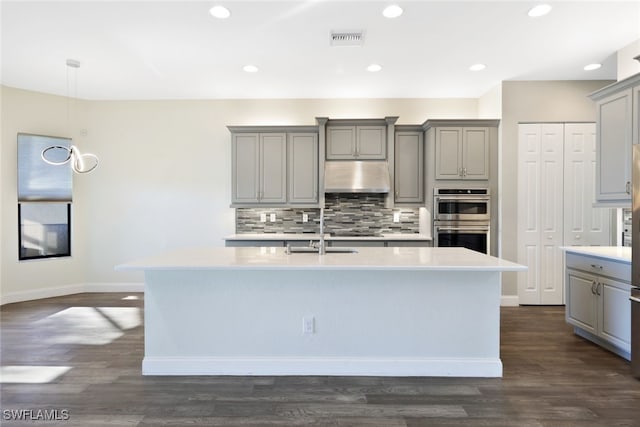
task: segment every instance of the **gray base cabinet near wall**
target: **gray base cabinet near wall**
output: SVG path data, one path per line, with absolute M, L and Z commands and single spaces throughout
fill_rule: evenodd
M 631 143 L 636 144 L 640 142 L 640 73 L 599 90 L 591 94 L 590 98 L 596 102 L 596 144 L 597 148 L 596 173 L 596 202 L 614 207 L 629 206 L 631 201 Z
M 601 258 L 571 253 L 566 253 L 566 321 L 575 327 L 574 331 L 579 335 L 594 342 L 627 359 L 630 359 L 631 315 L 631 309 L 629 300 L 631 285 L 629 281 L 631 276 L 631 264 Z

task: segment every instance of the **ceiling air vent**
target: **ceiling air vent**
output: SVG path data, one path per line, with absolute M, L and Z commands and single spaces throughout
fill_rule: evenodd
M 363 46 L 364 35 L 362 31 L 332 31 L 330 35 L 330 46 Z

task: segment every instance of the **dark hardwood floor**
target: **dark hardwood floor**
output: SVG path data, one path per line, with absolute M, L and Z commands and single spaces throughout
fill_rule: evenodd
M 571 328 L 564 323 L 564 307 L 524 307 L 502 308 L 501 354 L 504 365 L 504 377 L 500 379 L 470 378 L 302 377 L 142 377 L 140 369 L 143 353 L 142 294 L 131 294 L 139 299 L 123 299 L 130 294 L 85 294 L 6 305 L 0 308 L 2 379 L 0 401 L 2 425 L 137 426 L 411 426 L 640 426 L 640 381 L 631 377 L 629 362 L 574 335 Z M 69 420 L 51 421 L 10 421 L 11 412 L 30 409 L 34 418 L 40 409 Z

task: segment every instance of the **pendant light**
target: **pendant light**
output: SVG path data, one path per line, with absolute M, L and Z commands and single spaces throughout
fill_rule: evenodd
M 72 170 L 77 173 L 87 173 L 93 171 L 98 165 L 99 159 L 95 154 L 87 153 L 82 153 L 76 145 L 71 145 L 68 147 L 57 145 L 46 147 L 41 153 L 42 160 L 51 165 L 63 165 L 70 162 Z M 67 123 L 70 124 L 70 98 L 69 79 L 70 69 L 74 69 L 74 111 L 77 98 L 77 71 L 80 66 L 80 62 L 73 59 L 67 59 L 66 63 L 67 67 L 67 80 L 66 84 L 67 94 Z M 66 153 L 61 156 L 57 153 L 59 149 Z M 64 160 L 53 160 L 61 158 Z

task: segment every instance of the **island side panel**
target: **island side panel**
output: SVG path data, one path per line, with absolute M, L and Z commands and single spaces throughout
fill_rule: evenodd
M 452 271 L 268 270 L 240 270 L 147 271 L 145 289 L 145 357 L 142 370 L 145 375 L 371 375 L 426 376 L 502 376 L 502 367 L 499 357 L 499 327 L 500 273 L 489 271 Z M 314 318 L 313 334 L 303 334 L 303 318 Z

